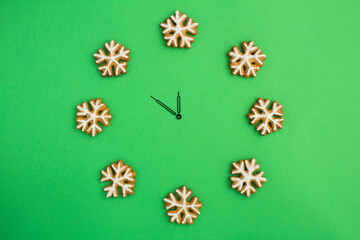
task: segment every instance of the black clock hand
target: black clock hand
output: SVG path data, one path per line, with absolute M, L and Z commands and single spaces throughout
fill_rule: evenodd
M 177 119 L 181 119 L 182 117 L 180 113 L 181 111 L 181 101 L 180 96 L 178 91 L 177 102 L 177 113 L 176 117 Z
M 180 114 L 181 110 L 181 101 L 180 96 L 178 91 L 177 102 L 177 113 Z
M 171 113 L 171 114 L 176 115 L 178 115 L 174 112 L 176 111 L 174 111 L 167 106 L 159 100 L 155 99 L 152 95 L 151 98 L 152 98 L 161 106 Z

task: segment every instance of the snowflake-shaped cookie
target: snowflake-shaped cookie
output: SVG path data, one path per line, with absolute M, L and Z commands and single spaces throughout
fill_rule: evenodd
M 112 119 L 112 115 L 108 113 L 109 110 L 99 97 L 96 101 L 91 99 L 90 104 L 93 110 L 90 110 L 87 102 L 83 102 L 83 104 L 81 105 L 77 105 L 77 111 L 78 109 L 77 115 L 76 122 L 78 122 L 76 128 L 79 129 L 88 134 L 90 134 L 94 137 L 98 134 L 96 133 L 102 132 L 102 128 L 98 125 L 99 120 L 104 126 L 108 126 L 110 123 L 109 119 Z
M 232 183 L 231 187 L 236 189 L 242 194 L 246 194 L 247 197 L 250 197 L 251 193 L 255 193 L 257 191 L 251 183 L 254 182 L 258 188 L 261 188 L 263 182 L 266 182 L 266 180 L 263 176 L 264 172 L 263 171 L 257 172 L 255 175 L 255 171 L 259 169 L 260 165 L 256 163 L 256 159 L 252 159 L 251 162 L 247 160 L 241 160 L 237 163 L 238 162 L 234 162 L 233 165 L 232 174 L 238 174 L 241 176 L 239 177 L 231 177 L 230 179 Z M 245 163 L 245 168 L 244 165 L 244 161 Z
M 192 193 L 191 189 L 187 190 L 186 186 L 184 186 L 180 189 L 176 189 L 176 193 L 181 198 L 178 201 L 173 193 L 169 193 L 169 197 L 164 199 L 165 207 L 168 211 L 167 214 L 170 218 L 170 223 L 175 221 L 179 224 L 185 224 L 187 223 L 191 225 L 193 224 L 193 219 L 196 219 L 198 214 L 200 214 L 200 208 L 202 207 L 202 203 L 198 201 L 198 197 L 193 197 L 190 203 L 186 200 Z
M 161 27 L 164 29 L 162 33 L 164 34 L 164 39 L 167 40 L 167 46 L 172 46 L 175 48 L 179 47 L 178 46 L 178 38 L 180 38 L 180 48 L 183 48 L 185 45 L 188 49 L 189 48 L 191 47 L 191 43 L 194 42 L 194 37 L 186 35 L 189 33 L 193 35 L 197 35 L 197 31 L 196 28 L 198 27 L 198 23 L 193 23 L 193 19 L 189 18 L 184 27 L 184 23 L 187 17 L 186 13 L 182 15 L 180 11 L 176 11 L 175 15 L 172 15 L 171 18 L 167 18 L 165 23 L 161 23 Z
M 263 62 L 267 56 L 261 53 L 263 52 L 255 46 L 253 40 L 248 43 L 244 42 L 243 41 L 242 46 L 244 53 L 241 52 L 237 46 L 233 46 L 233 51 L 227 52 L 230 57 L 230 67 L 233 71 L 232 72 L 233 75 L 239 74 L 241 76 L 245 76 L 247 79 L 249 76 L 256 77 L 257 75 L 257 71 L 263 66 Z
M 100 48 L 98 51 L 100 53 L 95 53 L 94 56 L 97 60 L 96 59 L 96 64 L 100 65 L 101 63 L 106 62 L 104 65 L 99 66 L 98 70 L 101 72 L 103 77 L 109 76 L 109 77 L 113 76 L 113 68 L 115 71 L 115 75 L 120 77 L 121 73 L 125 74 L 127 72 L 126 68 L 129 64 L 127 62 L 119 61 L 122 60 L 126 61 L 130 60 L 129 54 L 130 50 L 127 49 L 119 43 L 116 43 L 113 39 L 110 44 L 106 43 L 105 42 L 105 47 L 108 51 L 108 54 L 105 54 L 104 50 Z
M 110 196 L 118 197 L 118 192 L 117 188 L 120 187 L 122 190 L 122 196 L 126 198 L 127 194 L 131 195 L 134 194 L 133 189 L 135 186 L 136 179 L 134 178 L 136 174 L 136 172 L 131 170 L 133 169 L 132 168 L 125 164 L 125 166 L 121 160 L 117 162 L 119 163 L 112 163 L 111 168 L 109 166 L 104 170 L 101 172 L 102 176 L 101 178 L 101 182 L 110 181 L 112 182 L 112 184 L 105 187 L 104 189 L 107 193 L 107 197 L 112 197 Z M 113 170 L 110 169 L 112 168 Z
M 251 120 L 250 124 L 254 125 L 259 121 L 261 121 L 261 125 L 260 123 L 256 128 L 257 131 L 261 132 L 261 135 L 265 135 L 267 133 L 269 134 L 273 132 L 277 131 L 278 128 L 283 128 L 282 121 L 283 123 L 284 119 L 279 117 L 283 116 L 283 112 L 282 111 L 283 105 L 279 105 L 276 101 L 273 102 L 271 110 L 268 110 L 268 106 L 270 102 L 267 98 L 265 101 L 261 98 L 259 98 L 257 103 L 254 103 L 253 107 L 251 109 L 252 113 L 248 114 L 248 118 Z M 260 113 L 257 111 L 260 110 Z

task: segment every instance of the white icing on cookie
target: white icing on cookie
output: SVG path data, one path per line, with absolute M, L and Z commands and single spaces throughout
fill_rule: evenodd
M 271 110 L 267 109 L 270 102 L 267 98 L 265 101 L 261 98 L 259 98 L 257 103 L 254 104 L 252 110 L 251 108 L 252 113 L 248 114 L 248 118 L 251 120 L 250 124 L 255 125 L 259 120 L 262 123 L 257 126 L 256 130 L 261 132 L 262 135 L 269 134 L 273 132 L 277 131 L 278 128 L 283 128 L 282 122 L 285 120 L 282 118 L 278 118 L 279 116 L 283 116 L 283 112 L 282 111 L 283 105 L 279 105 L 276 101 L 273 102 Z
M 101 121 L 103 125 L 108 126 L 110 122 L 109 121 L 112 117 L 112 115 L 107 113 L 109 110 L 104 103 L 101 102 L 101 99 L 97 99 L 96 102 L 93 100 L 89 101 L 92 108 L 92 110 L 90 110 L 88 104 L 85 102 L 83 102 L 82 106 L 80 105 L 77 106 L 77 111 L 78 109 L 76 121 L 78 122 L 77 129 L 81 128 L 83 132 L 90 133 L 94 137 L 96 136 L 98 132 L 102 132 L 102 128 L 98 125 L 98 121 Z
M 120 43 L 116 43 L 113 39 L 110 44 L 106 43 L 105 46 L 109 53 L 110 54 L 106 55 L 103 49 L 99 49 L 99 53 L 95 53 L 93 57 L 97 58 L 96 63 L 98 65 L 105 61 L 107 63 L 103 65 L 98 68 L 98 70 L 102 72 L 102 76 L 107 76 L 107 75 L 111 77 L 113 74 L 112 66 L 115 70 L 115 75 L 118 76 L 122 73 L 126 74 L 126 68 L 129 64 L 126 62 L 120 62 L 120 60 L 124 60 L 128 61 L 130 59 L 128 55 L 130 52 L 130 50 L 126 50 L 124 46 L 123 47 Z
M 260 168 L 260 164 L 256 164 L 256 160 L 252 159 L 250 163 L 248 160 L 243 161 L 243 160 L 239 161 L 239 163 L 235 162 L 233 164 L 232 174 L 238 174 L 241 176 L 239 177 L 232 177 L 230 178 L 232 182 L 233 183 L 231 187 L 233 188 L 237 188 L 238 191 L 242 194 L 246 194 L 247 197 L 250 197 L 251 193 L 255 193 L 256 189 L 252 186 L 251 182 L 255 183 L 257 187 L 261 188 L 262 186 L 262 182 L 266 182 L 267 181 L 263 176 L 264 172 L 262 171 L 259 172 L 255 174 L 253 173 Z M 245 161 L 246 168 L 244 168 L 244 163 Z
M 241 52 L 238 47 L 234 46 L 232 51 L 231 51 L 227 54 L 231 57 L 230 62 L 231 62 L 230 66 L 232 70 L 233 68 L 233 75 L 240 74 L 238 75 L 247 77 L 251 76 L 255 77 L 257 76 L 256 72 L 260 69 L 261 66 L 263 66 L 263 60 L 265 60 L 266 56 L 265 54 L 261 54 L 261 50 L 254 46 L 253 47 L 254 43 L 255 42 L 251 41 L 249 43 L 243 42 L 242 45 L 244 52 L 244 53 Z
M 196 219 L 198 214 L 200 214 L 200 208 L 202 207 L 202 203 L 198 202 L 198 198 L 197 197 L 193 197 L 191 203 L 187 202 L 187 198 L 192 194 L 192 190 L 187 190 L 186 186 L 183 186 L 181 190 L 179 189 L 176 190 L 177 195 L 180 197 L 180 200 L 178 201 L 173 193 L 169 193 L 169 198 L 164 198 L 165 206 L 166 209 L 168 210 L 172 208 L 176 208 L 173 210 L 168 211 L 167 215 L 170 217 L 170 221 L 172 222 L 176 221 L 177 223 L 186 224 L 187 222 L 191 225 L 193 223 L 193 219 Z
M 166 23 L 161 23 L 161 27 L 164 29 L 162 33 L 164 34 L 164 39 L 167 40 L 167 46 L 169 46 L 173 45 L 174 47 L 178 47 L 178 39 L 180 36 L 180 46 L 181 48 L 185 46 L 189 49 L 191 47 L 191 43 L 194 41 L 194 37 L 185 35 L 187 32 L 192 34 L 196 36 L 197 32 L 196 28 L 198 27 L 198 23 L 193 23 L 193 22 L 192 18 L 189 18 L 185 26 L 183 24 L 187 17 L 186 13 L 182 15 L 180 11 L 176 11 L 175 15 L 171 15 L 171 19 L 166 19 Z M 175 26 L 173 24 L 174 22 Z
M 106 169 L 101 172 L 102 174 L 101 182 L 109 181 L 113 181 L 111 185 L 105 187 L 104 189 L 107 193 L 107 197 L 112 197 L 110 196 L 118 197 L 118 192 L 117 188 L 120 187 L 122 190 L 122 196 L 125 197 L 129 194 L 132 195 L 133 193 L 133 189 L 135 186 L 134 182 L 135 183 L 136 181 L 134 177 L 137 173 L 131 169 L 132 168 L 125 164 L 120 160 L 117 164 L 113 163 L 111 166 L 113 170 L 113 172 L 109 166 Z

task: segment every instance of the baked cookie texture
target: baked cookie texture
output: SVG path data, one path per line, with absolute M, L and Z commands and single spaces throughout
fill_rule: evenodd
M 285 114 L 282 111 L 284 105 L 279 105 L 277 101 L 274 101 L 270 110 L 268 108 L 270 101 L 269 99 L 264 100 L 259 97 L 257 103 L 254 103 L 251 109 L 251 113 L 248 114 L 248 118 L 252 121 L 250 121 L 251 125 L 254 125 L 261 121 L 261 123 L 257 125 L 256 130 L 260 132 L 263 136 L 267 134 L 270 134 L 278 130 L 278 128 L 283 128 L 283 124 L 281 123 L 285 120 L 281 117 Z
M 127 72 L 126 67 L 127 69 L 128 63 L 124 61 L 129 61 L 130 59 L 129 55 L 130 51 L 131 50 L 127 49 L 119 43 L 117 43 L 113 40 L 112 39 L 109 45 L 109 43 L 105 43 L 105 47 L 108 52 L 106 54 L 104 50 L 100 48 L 97 53 L 94 54 L 94 56 L 97 60 L 96 59 L 96 64 L 99 65 L 104 62 L 106 63 L 98 67 L 98 70 L 103 73 L 102 74 L 103 77 L 109 76 L 109 77 L 113 76 L 113 71 L 115 71 L 115 75 L 118 76 L 122 74 L 126 74 Z
M 189 225 L 193 225 L 193 219 L 196 219 L 200 212 L 200 208 L 203 206 L 201 202 L 199 202 L 197 197 L 192 198 L 191 203 L 186 200 L 192 195 L 192 191 L 185 186 L 181 188 L 176 189 L 176 192 L 180 199 L 178 200 L 173 193 L 169 193 L 168 197 L 164 199 L 165 206 L 166 210 L 168 210 L 167 214 L 170 218 L 170 222 L 175 222 L 175 221 L 179 224 L 184 224 L 188 223 Z
M 261 171 L 256 173 L 254 172 L 259 169 L 260 165 L 256 163 L 256 159 L 252 159 L 251 161 L 247 160 L 240 160 L 239 162 L 235 162 L 231 165 L 233 165 L 232 174 L 237 174 L 241 176 L 237 177 L 231 177 L 230 179 L 232 183 L 231 187 L 237 189 L 241 194 L 245 194 L 247 197 L 251 197 L 251 193 L 256 193 L 256 190 L 252 183 L 255 183 L 258 188 L 262 188 L 262 183 L 268 181 L 263 177 L 264 173 L 265 172 Z
M 133 189 L 135 186 L 136 179 L 135 178 L 136 172 L 132 170 L 132 168 L 125 164 L 124 164 L 122 160 L 118 161 L 118 163 L 111 163 L 111 169 L 109 165 L 106 169 L 101 172 L 102 176 L 101 178 L 101 182 L 109 181 L 113 182 L 112 183 L 104 188 L 104 191 L 107 192 L 107 197 L 111 197 L 111 196 L 115 197 L 115 198 L 119 196 L 118 191 L 118 187 L 122 188 L 121 189 L 122 195 L 125 199 L 129 193 L 129 195 L 133 195 L 134 192 Z
M 264 64 L 263 62 L 266 58 L 266 54 L 262 54 L 262 50 L 259 49 L 255 46 L 253 41 L 243 42 L 242 45 L 243 52 L 241 52 L 237 46 L 233 46 L 233 51 L 228 51 L 228 55 L 230 58 L 230 67 L 232 70 L 232 74 L 235 75 L 245 76 L 247 78 L 251 76 L 256 78 L 257 72 Z
M 84 132 L 94 137 L 100 132 L 102 132 L 102 128 L 100 127 L 99 122 L 100 122 L 105 126 L 109 126 L 112 116 L 109 112 L 109 110 L 103 102 L 102 104 L 102 99 L 99 98 L 95 100 L 90 100 L 91 110 L 87 102 L 83 102 L 82 105 L 77 105 L 77 109 L 78 111 L 76 115 L 77 116 L 76 121 L 78 123 L 76 127 L 77 129 L 81 129 Z
M 179 38 L 180 42 L 179 44 L 180 48 L 187 47 L 185 48 L 190 48 L 192 43 L 196 39 L 192 36 L 187 35 L 191 34 L 195 36 L 197 32 L 196 28 L 198 27 L 198 23 L 193 23 L 193 19 L 191 18 L 188 19 L 185 25 L 184 25 L 187 15 L 183 13 L 182 15 L 180 11 L 176 11 L 174 16 L 173 14 L 170 18 L 167 18 L 165 22 L 159 25 L 164 29 L 163 31 L 164 39 L 168 42 L 165 44 L 169 47 L 171 46 L 177 49 Z

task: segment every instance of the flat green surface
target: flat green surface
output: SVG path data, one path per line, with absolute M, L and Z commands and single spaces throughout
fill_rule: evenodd
M 0 10 L 1 52 L 0 183 L 0 239 L 293 239 L 350 239 L 360 235 L 359 142 L 359 105 L 360 1 L 260 1 L 163 1 L 65 1 L 2 1 Z M 170 223 L 162 199 L 181 185 L 187 185 L 204 205 L 193 226 Z M 167 48 L 159 25 L 176 10 L 186 13 L 199 23 L 198 34 L 191 49 Z M 256 78 L 245 79 L 231 74 L 227 53 L 233 46 L 252 39 L 268 57 Z M 137 172 L 135 194 L 126 198 L 106 198 L 100 178 L 102 169 L 121 158 Z M 94 98 L 102 98 L 114 116 L 109 125 L 95 139 L 75 128 L 76 105 Z M 262 136 L 250 125 L 246 116 L 258 96 L 284 104 L 284 128 L 270 135 Z M 229 179 L 232 162 L 256 157 L 268 181 L 249 199 L 231 188 Z M 131 49 L 128 73 L 120 77 L 102 78 L 92 55 L 112 38 Z M 175 109 L 177 90 L 181 92 L 183 120 L 178 121 L 149 98 L 153 95 Z

